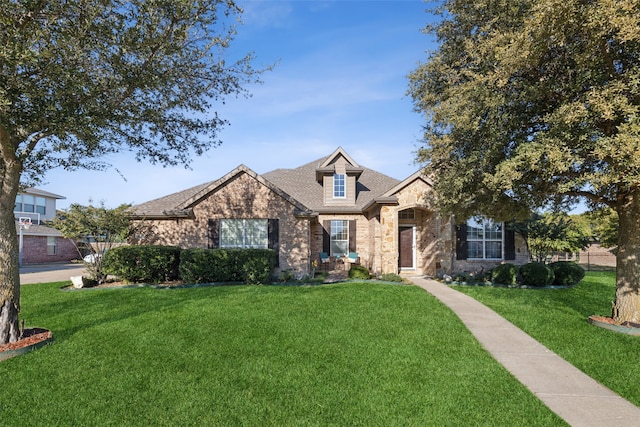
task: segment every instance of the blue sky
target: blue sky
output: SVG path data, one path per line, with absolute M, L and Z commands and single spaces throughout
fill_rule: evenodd
M 293 168 L 325 156 L 341 146 L 360 164 L 399 179 L 407 178 L 419 168 L 414 162 L 425 118 L 413 110 L 412 101 L 406 94 L 408 87 L 407 75 L 428 57 L 426 51 L 434 48 L 431 37 L 420 32 L 432 17 L 425 11 L 430 5 L 420 0 L 368 1 L 313 1 L 239 0 L 245 11 L 229 56 L 254 51 L 256 68 L 272 64 L 277 66 L 262 76 L 263 84 L 249 86 L 250 98 L 228 99 L 226 104 L 216 106 L 216 112 L 231 123 L 221 133 L 222 145 L 193 160 L 190 170 L 183 167 L 167 168 L 137 162 L 126 155 L 112 155 L 104 159 L 115 166 L 106 172 L 90 171 L 50 171 L 41 189 L 65 196 L 57 205 L 63 209 L 72 203 L 104 202 L 109 208 L 125 203 L 137 204 L 219 178 L 240 164 L 244 164 L 260 174 L 279 168 Z

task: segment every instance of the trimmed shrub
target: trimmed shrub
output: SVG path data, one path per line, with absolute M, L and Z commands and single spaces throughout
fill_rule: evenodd
M 369 271 L 366 267 L 358 265 L 355 265 L 350 268 L 348 275 L 350 279 L 370 279 L 370 275 Z
M 284 270 L 282 271 L 281 271 L 278 277 L 278 281 L 281 282 L 289 282 L 294 280 L 294 274 L 292 270 Z
M 397 274 L 393 273 L 384 273 L 386 274 L 382 274 L 381 279 L 382 281 L 393 282 L 403 282 L 403 280 L 401 276 Z
M 454 282 L 459 283 L 469 283 L 473 282 L 473 277 L 468 273 L 464 272 L 461 272 L 454 274 L 453 279 Z
M 275 265 L 275 252 L 270 249 L 209 249 L 195 248 L 182 251 L 179 269 L 180 275 L 183 281 L 190 283 L 235 282 L 245 282 L 251 284 L 267 283 L 270 279 Z
M 263 254 L 267 256 L 250 257 L 242 266 L 242 272 L 243 282 L 247 284 L 256 285 L 265 284 L 269 283 L 273 270 L 272 254 Z
M 122 246 L 111 249 L 104 254 L 103 261 L 103 269 L 105 273 L 113 275 L 125 281 L 133 283 L 158 283 L 177 279 L 181 248 L 173 246 L 147 245 L 133 245 L 131 246 Z
M 521 281 L 522 285 L 536 287 L 543 287 L 550 286 L 554 280 L 554 272 L 552 268 L 545 264 L 540 262 L 533 262 L 521 266 L 520 271 Z
M 515 285 L 517 281 L 518 269 L 514 264 L 509 263 L 505 263 L 497 266 L 491 270 L 490 274 L 491 280 L 493 283 L 505 285 Z
M 579 283 L 585 277 L 585 269 L 573 261 L 560 261 L 549 264 L 554 272 L 555 278 L 553 282 L 553 286 L 573 286 Z

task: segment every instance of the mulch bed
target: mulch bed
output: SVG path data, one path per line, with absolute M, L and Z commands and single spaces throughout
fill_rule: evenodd
M 588 317 L 596 321 L 612 325 L 627 327 L 632 328 L 640 328 L 640 324 L 632 322 L 628 322 L 628 321 L 620 323 L 616 322 L 613 318 L 609 317 L 597 316 L 593 315 Z
M 25 329 L 21 337 L 18 341 L 11 343 L 5 344 L 0 346 L 0 352 L 11 350 L 16 350 L 24 348 L 33 345 L 37 344 L 48 339 L 52 337 L 51 331 L 41 328 L 31 328 L 29 329 Z

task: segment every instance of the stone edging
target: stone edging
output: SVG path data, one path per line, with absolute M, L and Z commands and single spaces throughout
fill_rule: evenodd
M 597 319 L 596 316 L 589 316 L 588 321 L 591 324 L 598 327 L 612 331 L 628 335 L 635 336 L 640 336 L 640 328 L 632 326 L 622 325 L 611 323 Z

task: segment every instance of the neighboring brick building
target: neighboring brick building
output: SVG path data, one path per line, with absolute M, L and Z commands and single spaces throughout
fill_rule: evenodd
M 66 262 L 79 257 L 78 253 L 72 241 L 63 237 L 59 231 L 45 225 L 46 221 L 53 219 L 56 214 L 56 201 L 65 197 L 34 188 L 30 188 L 18 194 L 14 208 L 14 216 L 16 220 L 16 230 L 19 237 L 22 233 L 22 245 L 21 250 L 22 264 L 31 264 L 61 262 Z M 19 222 L 20 218 L 27 218 L 31 220 L 31 226 L 21 228 Z
M 525 242 L 500 223 L 472 220 L 456 226 L 453 218 L 440 216 L 429 204 L 427 197 L 433 190 L 430 181 L 418 171 L 403 182 L 359 165 L 340 147 L 329 156 L 293 169 L 279 169 L 260 175 L 242 165 L 217 180 L 132 207 L 135 218 L 143 218 L 153 226 L 156 243 L 176 245 L 184 248 L 197 247 L 268 247 L 277 250 L 279 270 L 289 269 L 304 274 L 309 272 L 312 261 L 320 261 L 320 253 L 330 254 L 331 264 L 340 266 L 349 252 L 357 252 L 360 263 L 375 273 L 396 273 L 435 275 L 457 271 L 479 271 L 503 262 L 526 263 L 528 259 Z

